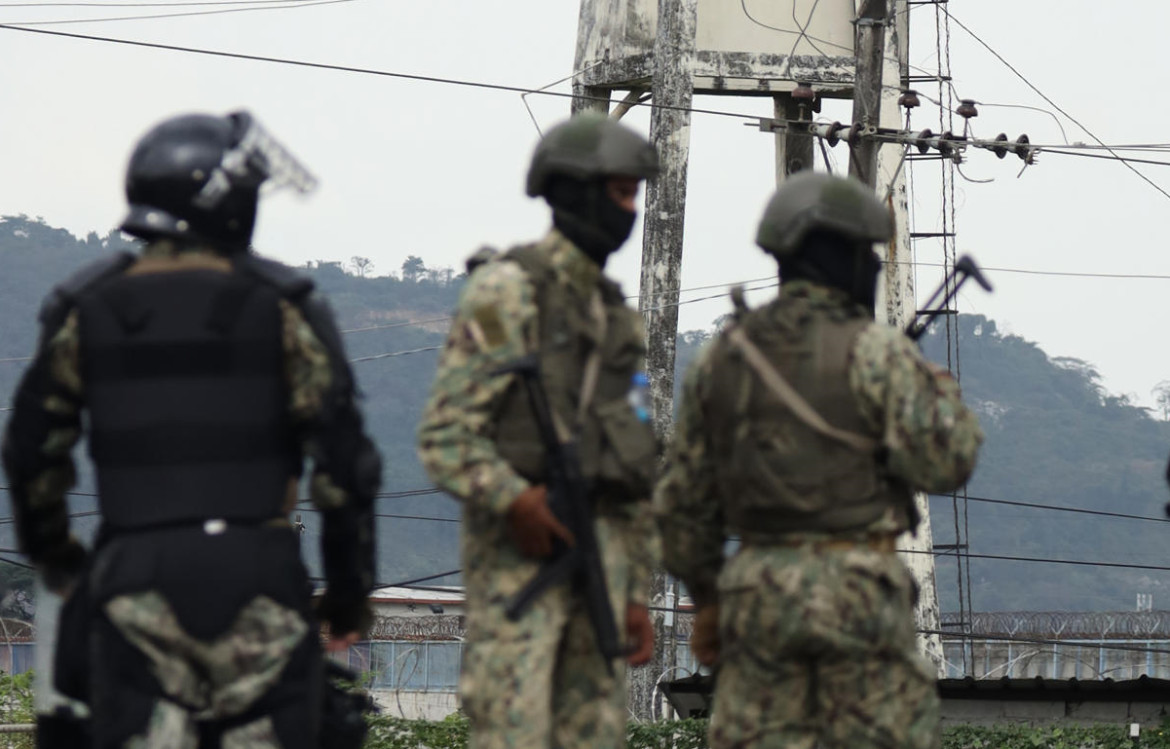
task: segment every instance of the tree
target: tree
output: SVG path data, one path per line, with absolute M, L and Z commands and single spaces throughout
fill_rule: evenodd
M 374 263 L 369 258 L 358 256 L 353 256 L 350 261 L 350 265 L 356 275 L 361 278 L 365 278 L 373 271 Z
M 1170 380 L 1164 380 L 1155 385 L 1151 392 L 1155 397 L 1156 404 L 1162 415 L 1163 420 L 1170 420 Z
M 417 282 L 422 274 L 427 270 L 424 262 L 420 257 L 411 255 L 402 263 L 402 277 L 404 281 L 413 282 Z

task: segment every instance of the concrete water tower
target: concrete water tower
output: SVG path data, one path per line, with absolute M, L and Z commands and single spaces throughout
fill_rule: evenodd
M 853 99 L 853 122 L 876 127 L 902 127 L 897 97 L 908 81 L 908 0 L 581 0 L 575 66 L 573 110 L 592 109 L 618 117 L 649 98 L 652 106 L 650 138 L 658 150 L 664 169 L 647 188 L 640 292 L 647 330 L 648 360 L 656 430 L 668 439 L 673 410 L 673 389 L 690 131 L 690 111 L 694 95 L 771 96 L 777 121 L 812 119 L 821 98 Z M 896 225 L 895 237 L 882 253 L 887 261 L 879 291 L 878 318 L 901 327 L 915 314 L 906 189 L 901 148 L 863 143 L 851 154 L 851 172 L 874 187 L 879 197 L 888 202 Z M 925 497 L 918 497 L 923 521 L 916 538 L 905 538 L 900 547 L 928 553 L 906 555 L 922 592 L 918 621 L 920 628 L 938 631 L 939 622 L 928 508 Z M 813 139 L 794 128 L 775 130 L 776 179 L 813 166 Z M 937 664 L 941 664 L 941 644 L 936 636 L 921 643 Z M 611 111 L 615 91 L 627 92 Z M 743 199 L 759 202 L 763 196 L 745 195 Z

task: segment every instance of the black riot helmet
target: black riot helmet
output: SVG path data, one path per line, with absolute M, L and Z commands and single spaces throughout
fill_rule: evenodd
M 314 178 L 246 112 L 235 112 L 223 117 L 199 114 L 183 115 L 166 120 L 147 132 L 137 144 L 129 162 L 126 180 L 126 195 L 131 208 L 120 229 L 143 239 L 171 238 L 208 244 L 226 253 L 247 251 L 254 227 L 261 185 L 270 186 L 290 185 L 304 193 L 316 186 Z

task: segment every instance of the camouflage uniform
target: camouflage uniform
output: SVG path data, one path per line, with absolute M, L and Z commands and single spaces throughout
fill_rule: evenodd
M 500 454 L 493 437 L 501 403 L 517 378 L 492 372 L 538 349 L 540 338 L 534 286 L 518 263 L 493 260 L 473 271 L 462 294 L 419 432 L 421 459 L 434 481 L 464 503 L 461 548 L 468 607 L 466 645 L 460 687 L 462 707 L 472 724 L 471 745 L 474 749 L 560 747 L 619 747 L 624 741 L 626 710 L 623 663 L 616 663 L 613 675 L 600 655 L 585 611 L 566 583 L 546 591 L 515 623 L 505 616 L 505 604 L 540 570 L 540 562 L 521 556 L 507 534 L 506 514 L 511 501 L 530 485 Z M 649 502 L 611 503 L 601 495 L 596 499 L 596 530 L 619 632 L 624 632 L 624 614 L 628 603 L 645 604 L 657 544 Z M 597 265 L 554 229 L 538 246 L 556 271 L 558 293 L 588 299 L 603 277 Z
M 120 535 L 100 534 L 92 568 L 80 578 L 83 552 L 70 534 L 65 495 L 77 479 L 71 451 L 82 434 L 81 412 L 87 407 L 87 390 L 82 371 L 82 330 L 76 308 L 43 341 L 15 396 L 15 412 L 5 435 L 5 468 L 14 487 L 14 506 L 21 545 L 45 575 L 50 587 L 69 590 L 78 584 L 92 595 L 81 607 L 96 606 L 90 617 L 90 693 L 99 747 L 195 749 L 218 736 L 224 749 L 276 749 L 314 745 L 321 659 L 310 607 L 308 577 L 299 557 L 299 542 L 285 514 L 255 527 L 194 530 L 179 526 Z M 305 453 L 319 455 L 318 437 L 322 422 L 353 406 L 345 405 L 326 418 L 338 371 L 348 371 L 344 361 L 338 362 L 297 305 L 279 300 L 289 422 L 305 440 Z M 372 551 L 372 517 L 319 463 L 310 483 L 312 500 L 326 514 L 326 525 L 343 526 L 358 532 L 347 543 Z M 150 244 L 123 272 L 129 276 L 190 271 L 232 272 L 230 260 L 211 249 L 183 247 L 165 240 Z M 251 585 L 259 594 L 240 600 L 229 625 L 212 638 L 191 634 L 180 621 L 180 615 L 249 590 Z M 224 579 L 213 558 L 225 544 L 255 548 L 250 563 Z M 289 475 L 283 512 L 296 507 L 297 475 Z M 162 540 L 163 551 L 143 549 L 136 539 L 147 536 Z M 31 461 L 20 445 L 38 445 L 39 461 Z M 372 568 L 351 571 L 372 586 Z M 180 596 L 173 595 L 177 575 Z
M 687 585 L 697 607 L 719 606 L 719 667 L 710 732 L 712 748 L 771 747 L 790 749 L 928 749 L 938 746 L 938 700 L 931 671 L 916 653 L 913 610 L 917 595 L 909 571 L 893 553 L 892 537 L 912 525 L 908 513 L 891 509 L 866 525 L 843 534 L 807 530 L 783 534 L 781 539 L 744 530 L 741 548 L 726 562 L 722 551 L 730 536 L 727 511 L 736 498 L 726 496 L 716 478 L 720 468 L 712 444 L 712 381 L 727 341 L 725 333 L 709 347 L 686 375 L 669 466 L 654 495 L 667 568 Z M 915 489 L 944 492 L 962 483 L 971 472 L 982 435 L 974 415 L 962 405 L 958 387 L 949 377 L 937 378 L 912 342 L 895 329 L 872 323 L 858 334 L 848 355 L 848 389 L 863 420 L 884 447 L 887 473 Z M 784 285 L 781 298 L 752 315 L 799 307 L 812 313 L 854 319 L 869 314 L 840 291 L 803 280 Z

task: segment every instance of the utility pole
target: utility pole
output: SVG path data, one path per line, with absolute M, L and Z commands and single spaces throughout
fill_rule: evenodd
M 640 306 L 646 327 L 647 371 L 653 408 L 653 426 L 663 445 L 668 444 L 672 436 L 674 380 L 690 136 L 690 110 L 693 97 L 693 64 L 696 34 L 697 0 L 659 0 L 651 95 L 655 105 L 651 112 L 650 139 L 660 155 L 661 173 L 647 186 L 640 285 Z M 673 630 L 678 617 L 655 616 L 656 649 L 648 668 L 632 671 L 631 695 L 636 718 L 661 718 L 657 679 L 676 666 Z M 658 569 L 653 576 L 650 599 L 660 606 L 667 601 L 667 575 Z
M 855 85 L 853 96 L 853 122 L 861 127 L 860 138 L 851 139 L 851 146 L 849 174 L 875 188 L 877 183 L 877 161 L 880 144 L 865 136 L 875 132 L 880 123 L 884 61 L 886 53 L 886 27 L 889 17 L 887 0 L 862 0 L 855 26 L 855 44 L 856 62 Z
M 793 127 L 776 130 L 775 136 L 776 158 L 776 183 L 778 187 L 787 176 L 813 168 L 814 152 L 813 138 L 809 133 Z M 774 96 L 774 118 L 779 121 L 811 121 L 811 114 L 814 108 L 816 94 L 808 84 L 801 84 L 790 94 L 779 94 Z
M 852 121 L 864 132 L 874 128 L 902 128 L 899 93 L 908 83 L 908 46 L 909 16 L 907 0 L 871 0 L 862 7 L 857 26 L 857 68 Z M 881 145 L 875 138 L 865 137 L 851 147 L 850 174 L 875 187 L 878 197 L 887 203 L 895 228 L 889 244 L 879 250 L 884 260 L 875 313 L 878 319 L 897 329 L 904 329 L 916 312 L 904 147 L 892 144 Z M 898 549 L 919 553 L 904 554 L 905 560 L 920 591 L 915 616 L 917 629 L 940 631 L 940 621 L 928 498 L 920 492 L 914 499 L 921 519 L 916 532 L 903 534 L 898 540 Z M 939 676 L 945 676 L 941 639 L 936 635 L 919 635 L 919 649 L 934 665 Z
M 696 36 L 697 0 L 659 0 L 657 34 L 655 43 L 650 138 L 659 154 L 662 170 L 657 178 L 650 180 L 647 191 L 640 287 L 640 304 L 647 330 L 647 369 L 653 405 L 654 428 L 660 438 L 668 443 L 672 432 L 674 373 L 690 137 L 690 112 L 693 96 L 692 71 Z

